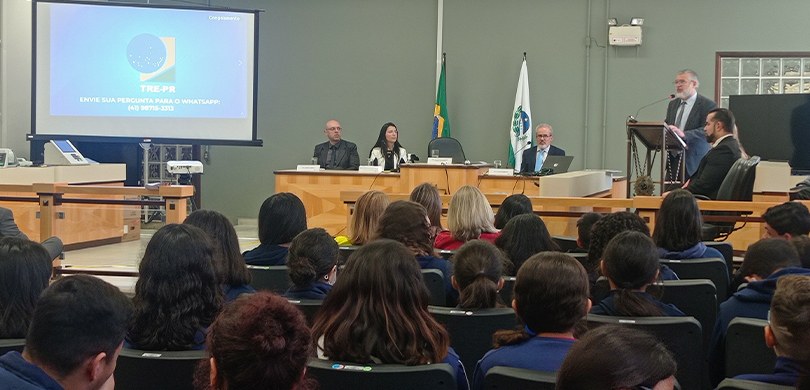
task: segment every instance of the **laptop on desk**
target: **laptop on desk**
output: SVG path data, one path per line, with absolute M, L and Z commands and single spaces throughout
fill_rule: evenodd
M 541 175 L 546 175 L 563 173 L 567 172 L 575 156 L 546 156 L 540 171 Z

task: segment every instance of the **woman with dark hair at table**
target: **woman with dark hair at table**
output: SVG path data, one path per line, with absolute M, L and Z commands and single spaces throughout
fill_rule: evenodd
M 261 206 L 258 218 L 258 229 L 260 245 L 253 249 L 243 253 L 246 264 L 264 266 L 285 265 L 289 244 L 296 235 L 307 229 L 306 211 L 303 203 L 295 194 L 284 192 L 275 194 L 267 198 Z
M 213 264 L 217 279 L 222 287 L 225 301 L 229 302 L 242 294 L 255 292 L 254 288 L 250 286 L 251 276 L 246 266 L 244 259 L 239 250 L 238 236 L 231 222 L 221 213 L 211 210 L 196 210 L 185 219 L 184 223 L 200 228 L 207 234 L 213 246 L 214 253 Z
M 378 166 L 383 166 L 384 171 L 391 171 L 398 170 L 401 163 L 408 160 L 406 149 L 401 146 L 398 140 L 398 130 L 396 125 L 391 122 L 387 122 L 381 127 L 378 138 L 374 147 L 370 150 L 369 157 L 369 165 Z

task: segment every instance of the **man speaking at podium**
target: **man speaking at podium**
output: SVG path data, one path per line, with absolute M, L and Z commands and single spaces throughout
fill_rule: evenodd
M 709 112 L 715 108 L 716 104 L 711 100 L 697 93 L 699 83 L 697 74 L 693 70 L 685 69 L 678 72 L 674 81 L 676 99 L 671 100 L 668 106 L 665 121 L 670 129 L 684 140 L 687 148 L 685 152 L 685 180 L 687 180 L 695 173 L 702 158 L 709 151 L 710 146 L 706 139 L 703 127 L 704 122 Z M 678 179 L 679 155 L 670 153 L 667 168 L 667 180 L 672 181 Z
M 327 137 L 328 141 L 315 146 L 313 157 L 317 159 L 317 163 L 323 168 L 329 170 L 359 170 L 359 157 L 356 146 L 354 143 L 341 139 L 342 129 L 341 124 L 336 120 L 333 119 L 326 122 L 324 132 Z
M 535 131 L 536 139 L 536 148 L 533 147 L 523 151 L 520 173 L 527 173 L 538 172 L 542 166 L 543 162 L 547 156 L 565 156 L 565 151 L 551 144 L 553 140 L 553 130 L 550 124 L 542 123 L 537 126 Z

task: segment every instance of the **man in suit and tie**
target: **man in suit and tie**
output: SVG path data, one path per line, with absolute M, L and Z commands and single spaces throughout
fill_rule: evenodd
M 553 140 L 553 130 L 550 124 L 542 123 L 537 126 L 535 131 L 536 139 L 536 146 L 523 151 L 520 173 L 527 173 L 538 172 L 542 166 L 543 162 L 547 156 L 565 156 L 565 151 L 551 144 Z
M 685 163 L 686 168 L 685 181 L 694 175 L 702 158 L 709 151 L 710 147 L 704 134 L 703 123 L 709 112 L 716 107 L 715 102 L 697 93 L 699 83 L 697 74 L 693 70 L 685 69 L 677 73 L 674 83 L 676 90 L 676 98 L 669 102 L 665 121 L 668 127 L 686 142 Z M 667 180 L 677 180 L 680 155 L 670 153 L 667 168 Z
M 359 170 L 359 157 L 356 146 L 354 143 L 341 139 L 342 129 L 341 124 L 336 119 L 331 119 L 325 125 L 324 132 L 327 137 L 328 141 L 315 146 L 313 157 L 317 159 L 317 163 L 323 168 L 329 170 Z
M 711 144 L 711 148 L 700 162 L 695 173 L 683 187 L 688 191 L 715 199 L 720 186 L 731 167 L 741 156 L 739 142 L 732 136 L 735 123 L 733 114 L 726 108 L 715 108 L 708 113 L 704 128 L 706 141 Z

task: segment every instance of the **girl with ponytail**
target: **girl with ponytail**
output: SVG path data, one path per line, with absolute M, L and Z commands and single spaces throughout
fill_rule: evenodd
M 493 245 L 485 241 L 479 240 L 471 240 L 464 244 L 456 253 L 453 258 L 455 271 L 452 277 L 452 285 L 459 293 L 459 302 L 457 307 L 470 310 L 503 307 L 498 294 L 504 283 L 502 277 L 503 265 L 506 260 L 501 251 Z

